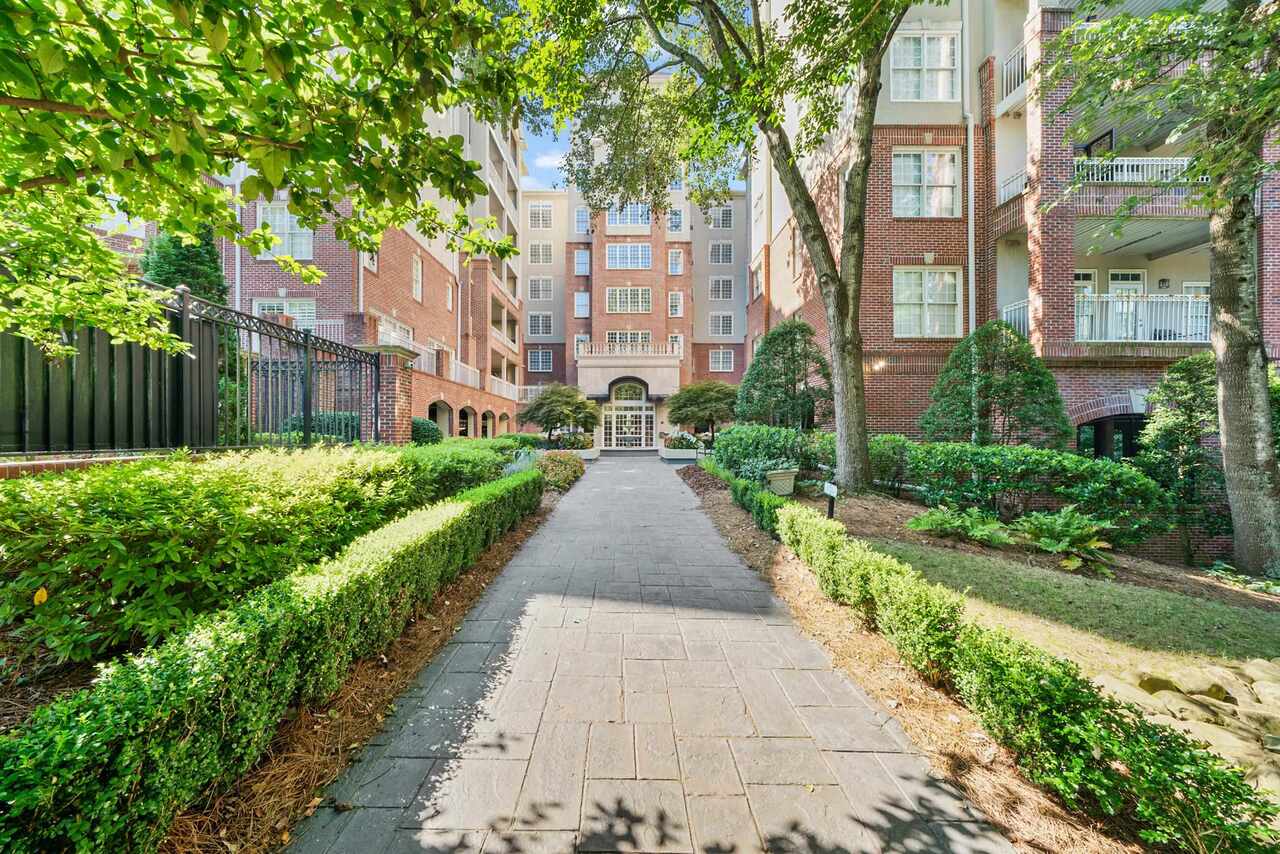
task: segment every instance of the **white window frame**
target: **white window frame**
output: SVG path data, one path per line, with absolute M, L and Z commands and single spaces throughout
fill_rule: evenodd
M 1118 269 L 1109 269 L 1107 282 L 1108 288 L 1108 294 L 1114 293 L 1113 288 L 1116 285 L 1126 286 L 1127 285 L 1140 285 L 1141 289 L 1140 294 L 1147 294 L 1148 271 L 1144 269 L 1131 268 L 1125 269 L 1116 268 Z M 1117 274 L 1130 276 L 1136 274 L 1140 277 L 1138 281 L 1121 280 L 1117 282 L 1116 278 Z
M 528 225 L 531 230 L 550 230 L 553 226 L 553 206 L 551 202 L 536 201 L 529 203 L 529 220 Z
M 667 231 L 670 233 L 683 233 L 685 229 L 684 227 L 683 210 L 678 208 L 674 208 L 668 211 L 667 218 Z
M 708 298 L 712 301 L 731 301 L 734 297 L 734 277 L 730 276 L 711 276 L 709 280 L 708 289 Z M 722 290 L 721 295 L 717 296 L 717 287 L 723 288 L 727 285 L 727 293 Z
M 278 229 L 272 224 L 272 233 L 280 238 L 281 242 L 259 254 L 257 258 L 261 260 L 268 260 L 287 255 L 298 261 L 308 261 L 314 259 L 314 230 L 300 226 L 295 215 L 289 212 L 287 201 L 278 200 L 270 202 L 260 201 L 258 209 L 258 226 L 271 219 L 283 224 L 283 228 Z
M 453 310 L 453 304 L 454 282 L 448 282 L 446 288 L 446 310 L 452 312 Z
M 591 272 L 591 253 L 589 249 L 578 249 L 574 251 L 574 275 L 581 276 L 589 276 Z
M 684 316 L 684 293 L 681 291 L 670 291 L 668 294 L 668 317 L 677 318 Z
M 652 221 L 652 212 L 649 205 L 641 203 L 630 203 L 618 208 L 610 208 L 607 214 L 607 225 L 613 227 L 650 226 Z
M 711 241 L 708 245 L 708 263 L 718 265 L 728 265 L 733 263 L 734 249 L 733 241 Z M 721 250 L 722 255 L 726 246 L 727 248 L 728 258 L 717 260 L 717 247 Z
M 894 337 L 906 339 L 957 339 L 963 337 L 963 317 L 965 278 L 963 269 L 955 266 L 924 266 L 904 265 L 893 268 L 891 276 L 891 304 L 894 322 Z M 954 315 L 954 332 L 933 334 L 928 331 L 929 305 L 950 305 L 945 303 L 928 303 L 928 278 L 930 274 L 944 274 L 953 272 L 956 276 Z M 901 272 L 921 272 L 921 309 L 920 332 L 912 334 L 898 334 L 896 318 L 898 305 L 897 276 Z M 913 302 L 909 305 L 918 305 Z
M 709 359 L 708 368 L 710 372 L 718 372 L 731 373 L 734 369 L 734 351 L 731 349 L 719 348 L 709 350 Z M 718 356 L 723 360 L 727 357 L 727 366 L 722 362 L 718 368 L 716 364 Z
M 960 149 L 953 147 L 895 147 L 891 154 L 892 214 L 894 218 L 958 218 L 962 215 L 961 180 L 962 159 Z M 947 156 L 952 157 L 954 183 L 949 185 L 930 182 L 929 158 Z M 899 184 L 895 161 L 900 157 L 920 157 L 920 184 Z M 952 197 L 951 213 L 929 211 L 928 202 L 930 190 L 936 188 L 950 188 Z M 918 189 L 918 213 L 905 212 L 898 207 L 898 191 L 900 187 L 909 187 Z
M 760 297 L 763 293 L 763 278 L 761 268 L 758 266 L 751 268 L 749 275 L 751 281 L 752 299 Z
M 668 334 L 668 346 L 672 352 L 683 355 L 684 347 L 684 334 Z
M 591 217 L 589 208 L 585 206 L 579 206 L 575 208 L 575 234 L 590 234 L 590 229 Z
M 1098 269 L 1075 269 L 1073 272 L 1073 290 L 1077 296 L 1081 295 L 1081 289 L 1087 289 L 1087 294 L 1082 295 L 1094 295 L 1097 293 L 1098 281 Z M 1087 277 L 1087 281 L 1084 281 L 1079 278 L 1082 274 Z
M 684 254 L 682 249 L 677 248 L 668 250 L 668 267 L 667 271 L 668 275 L 682 275 L 684 271 L 684 264 L 683 262 Z
M 379 253 L 376 251 L 374 252 L 362 252 L 361 254 L 364 267 L 374 273 L 378 272 Z
M 552 241 L 539 241 L 529 241 L 529 264 L 533 265 L 544 266 L 553 264 L 553 245 Z M 542 260 L 543 257 L 542 252 L 545 248 L 545 260 Z
M 574 318 L 590 318 L 590 311 L 591 295 L 590 291 L 580 290 L 574 292 Z
M 952 29 L 903 33 L 899 33 L 893 40 L 890 47 L 890 101 L 903 103 L 952 103 L 960 100 L 960 34 Z M 950 39 L 952 43 L 951 54 L 954 60 L 953 66 L 928 66 L 928 39 Z M 951 74 L 951 92 L 949 97 L 926 97 L 926 81 L 930 72 L 936 73 L 948 70 Z M 899 63 L 898 44 L 909 40 L 918 40 L 922 42 L 920 52 L 920 65 L 906 65 Z M 919 72 L 920 78 L 919 97 L 899 97 L 898 76 L 909 72 Z
M 527 370 L 532 373 L 549 373 L 553 371 L 553 350 L 546 348 L 532 348 L 527 351 Z
M 277 297 L 275 298 L 255 298 L 252 303 L 254 316 L 260 317 L 266 314 L 282 314 L 293 318 L 295 329 L 310 331 L 314 331 L 316 323 L 316 300 L 312 298 L 291 298 Z M 306 308 L 301 312 L 296 310 L 300 308 Z
M 652 313 L 652 288 L 646 287 L 628 286 L 626 287 L 612 287 L 606 288 L 606 313 L 613 314 L 647 314 Z
M 715 337 L 725 337 L 734 335 L 736 326 L 735 317 L 733 312 L 710 312 L 708 315 L 708 334 Z M 717 328 L 717 321 L 728 317 L 728 331 L 719 331 Z
M 715 230 L 731 230 L 734 226 L 734 210 L 732 205 L 721 205 L 710 208 L 705 212 L 709 223 L 709 228 Z
M 553 316 L 552 312 L 547 311 L 527 312 L 527 334 L 532 337 L 545 337 L 553 334 Z M 545 318 L 545 327 L 546 331 L 539 331 L 542 327 L 542 322 Z M 538 323 L 535 328 L 535 321 Z
M 548 276 L 531 276 L 527 281 L 526 287 L 527 291 L 527 299 L 530 301 L 547 301 L 553 299 L 554 289 L 554 282 L 552 277 Z M 545 286 L 545 291 L 539 290 Z
M 615 270 L 647 270 L 652 268 L 652 249 L 649 243 L 636 243 L 612 243 L 606 244 L 606 269 Z
M 608 330 L 606 334 L 606 345 L 647 345 L 652 343 L 652 333 L 647 330 Z
M 574 349 L 573 351 L 575 355 L 579 353 L 582 344 L 590 344 L 591 336 L 587 333 L 579 333 L 574 335 L 573 341 L 574 345 Z
M 413 299 L 420 303 L 423 301 L 423 261 L 421 256 L 415 253 L 412 257 L 411 262 L 411 290 Z

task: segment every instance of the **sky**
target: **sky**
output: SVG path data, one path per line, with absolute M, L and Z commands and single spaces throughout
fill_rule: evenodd
M 562 187 L 564 182 L 559 167 L 560 162 L 568 146 L 567 137 L 556 138 L 550 134 L 535 135 L 526 127 L 523 134 L 527 145 L 525 157 L 528 174 L 522 178 L 522 189 L 528 190 Z

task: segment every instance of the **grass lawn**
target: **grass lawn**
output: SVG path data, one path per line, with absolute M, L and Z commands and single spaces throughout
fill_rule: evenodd
M 1280 612 L 1231 605 L 1167 591 L 1097 579 L 1006 559 L 878 537 L 868 538 L 877 548 L 911 564 L 931 580 L 966 594 L 969 613 L 981 624 L 1001 627 L 1045 650 L 1076 661 L 1088 675 L 1120 671 L 1158 663 L 1191 663 L 1209 657 L 1227 662 L 1280 656 Z

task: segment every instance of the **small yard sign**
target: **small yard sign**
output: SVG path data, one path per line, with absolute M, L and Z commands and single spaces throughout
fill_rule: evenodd
M 838 486 L 833 482 L 828 481 L 823 484 L 823 493 L 828 497 L 827 518 L 833 518 L 834 514 L 834 509 L 835 499 L 838 494 Z

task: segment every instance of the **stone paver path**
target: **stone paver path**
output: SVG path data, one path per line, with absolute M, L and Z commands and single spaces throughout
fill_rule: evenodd
M 654 457 L 606 457 L 595 463 L 476 604 L 450 643 L 400 699 L 382 734 L 328 794 L 355 809 L 322 809 L 298 828 L 291 851 L 307 854 L 433 852 L 715 852 L 1012 851 L 1011 846 L 947 786 L 930 777 L 928 762 L 915 752 L 895 720 L 834 668 L 822 648 L 796 631 L 785 605 L 730 551 L 674 470 Z

